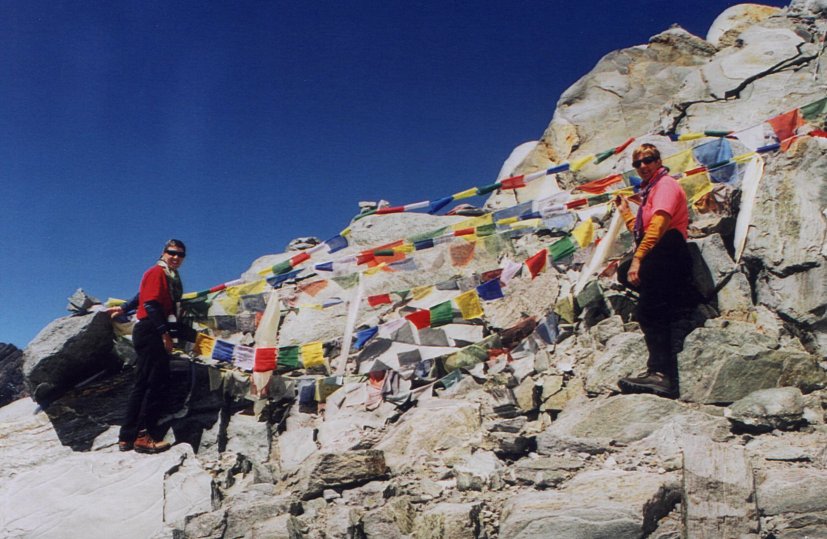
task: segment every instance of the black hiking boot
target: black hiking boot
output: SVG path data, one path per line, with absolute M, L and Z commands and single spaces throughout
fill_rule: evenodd
M 618 381 L 618 385 L 623 393 L 652 393 L 658 396 L 675 399 L 678 395 L 677 389 L 671 378 L 659 372 L 648 371 L 638 376 L 622 378 Z

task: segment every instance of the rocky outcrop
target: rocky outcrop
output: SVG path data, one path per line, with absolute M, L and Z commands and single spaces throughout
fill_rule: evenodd
M 11 344 L 0 343 L 0 407 L 1 407 L 27 395 L 25 387 L 22 369 L 23 363 L 23 355 L 21 350 Z

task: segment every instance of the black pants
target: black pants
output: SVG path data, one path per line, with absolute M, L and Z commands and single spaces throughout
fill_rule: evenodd
M 639 273 L 641 285 L 635 286 L 628 282 L 628 272 L 631 260 L 624 262 L 618 269 L 618 279 L 621 284 L 639 293 L 639 300 L 635 314 L 643 332 L 649 354 L 647 369 L 665 374 L 677 380 L 677 355 L 682 350 L 684 339 L 695 327 L 691 314 L 700 301 L 700 295 L 694 285 L 692 275 L 692 258 L 685 240 L 678 230 L 669 230 L 642 261 Z
M 151 431 L 156 428 L 162 407 L 164 394 L 169 376 L 169 355 L 164 347 L 162 337 L 148 319 L 137 322 L 133 330 L 133 344 L 137 354 L 135 382 L 128 399 L 124 422 L 120 430 L 119 440 L 133 441 L 140 430 L 145 429 Z

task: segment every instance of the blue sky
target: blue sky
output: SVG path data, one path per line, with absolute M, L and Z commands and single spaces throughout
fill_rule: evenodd
M 418 1 L 268 2 L 12 0 L 0 3 L 0 171 L 4 191 L 0 201 L 0 341 L 23 347 L 50 321 L 65 314 L 66 299 L 78 286 L 101 298 L 130 296 L 168 237 L 184 239 L 190 253 L 181 273 L 188 292 L 237 278 L 257 256 L 282 251 L 292 237 L 312 235 L 325 239 L 341 231 L 357 211 L 357 201 L 383 198 L 399 205 L 445 195 L 494 180 L 504 159 L 517 144 L 539 138 L 552 117 L 558 96 L 609 51 L 639 44 L 676 22 L 702 38 L 717 14 L 737 1 L 596 1 L 590 2 L 528 1 L 424 2 Z

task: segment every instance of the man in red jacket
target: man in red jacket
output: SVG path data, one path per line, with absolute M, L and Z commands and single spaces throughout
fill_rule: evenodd
M 135 450 L 144 453 L 159 453 L 170 448 L 169 442 L 153 438 L 152 431 L 158 427 L 164 389 L 169 376 L 169 360 L 173 345 L 171 316 L 176 316 L 183 289 L 178 271 L 186 255 L 186 247 L 182 241 L 173 239 L 167 242 L 158 262 L 145 272 L 142 278 L 138 294 L 124 305 L 109 310 L 113 317 L 126 313 L 136 308 L 138 321 L 133 330 L 132 338 L 137 357 L 135 382 L 127 403 L 125 418 L 119 434 L 119 447 L 121 451 Z

